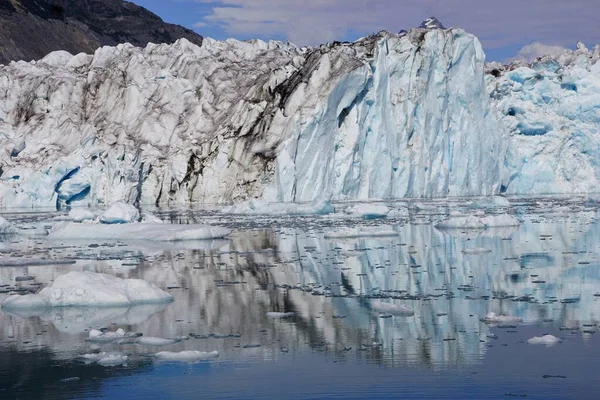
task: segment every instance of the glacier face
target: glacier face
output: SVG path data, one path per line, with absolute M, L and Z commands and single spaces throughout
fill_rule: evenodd
M 172 205 L 193 202 L 231 203 L 258 197 L 271 202 L 302 202 L 331 200 L 512 194 L 582 192 L 597 191 L 598 143 L 594 133 L 600 120 L 597 82 L 599 50 L 580 49 L 555 58 L 545 58 L 531 65 L 487 66 L 479 40 L 459 29 L 415 29 L 399 35 L 384 32 L 350 43 L 335 43 L 314 48 L 299 48 L 279 42 L 205 40 L 201 48 L 183 39 L 171 45 L 101 47 L 92 55 L 55 52 L 34 63 L 19 62 L 0 67 L 0 207 L 67 207 L 71 205 L 101 205 L 121 201 L 136 204 Z
M 305 84 L 299 86 L 285 104 L 285 115 L 294 115 L 294 120 L 284 127 L 286 137 L 276 161 L 277 187 L 276 199 L 280 201 L 313 201 L 323 194 L 336 199 L 352 199 L 488 195 L 499 191 L 503 177 L 502 166 L 507 143 L 490 109 L 484 78 L 484 54 L 476 38 L 459 30 L 426 30 L 416 29 L 405 36 L 385 35 L 338 48 L 323 55 L 314 64 L 309 61 L 305 67 L 312 70 Z
M 589 50 L 580 42 L 576 51 L 567 51 L 559 56 L 543 57 L 528 65 L 516 63 L 508 66 L 490 65 L 486 77 L 492 105 L 496 111 L 498 119 L 509 134 L 511 145 L 505 165 L 511 176 L 505 191 L 510 194 L 584 193 L 600 191 L 600 47 Z

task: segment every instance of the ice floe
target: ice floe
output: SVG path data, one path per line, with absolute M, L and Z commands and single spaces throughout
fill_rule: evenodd
M 146 303 L 158 303 L 172 301 L 172 296 L 151 283 L 138 279 L 123 279 L 110 275 L 98 273 L 73 271 L 56 278 L 52 285 L 44 288 L 38 294 L 12 295 L 5 298 L 0 302 L 1 307 L 7 309 L 36 309 L 50 307 L 73 307 L 102 306 L 106 307 L 123 306 Z
M 58 223 L 49 233 L 49 238 L 55 240 L 65 240 L 69 239 L 76 240 L 129 240 L 152 241 L 174 241 L 197 240 L 219 239 L 228 236 L 231 231 L 227 228 L 215 226 L 191 224 L 187 225 L 177 224 L 137 223 L 125 224 L 88 224 L 68 223 Z
M 187 350 L 189 351 L 173 352 L 165 351 L 156 353 L 155 356 L 157 360 L 171 362 L 194 362 L 204 360 L 211 359 L 219 357 L 219 353 L 217 351 L 207 352 L 192 350 Z
M 536 345 L 541 345 L 552 346 L 560 342 L 562 340 L 552 335 L 548 334 L 540 337 L 534 337 L 527 340 L 528 345 L 529 344 Z

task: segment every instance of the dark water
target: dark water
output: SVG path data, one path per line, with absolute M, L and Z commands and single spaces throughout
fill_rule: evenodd
M 71 270 L 103 272 L 126 278 L 142 278 L 168 290 L 176 300 L 170 304 L 114 309 L 60 309 L 14 314 L 0 310 L 0 398 L 423 398 L 470 398 L 597 399 L 600 395 L 600 344 L 596 332 L 600 319 L 600 228 L 596 206 L 579 199 L 513 199 L 510 212 L 523 222 L 520 227 L 474 231 L 440 231 L 433 226 L 450 210 L 473 210 L 473 204 L 434 202 L 382 220 L 365 221 L 340 215 L 297 218 L 230 217 L 207 210 L 154 211 L 158 216 L 175 223 L 201 222 L 225 225 L 235 229 L 230 240 L 171 243 L 88 241 L 53 242 L 45 238 L 5 237 L 0 240 L 0 259 L 74 259 L 76 264 L 9 267 L 0 267 L 0 291 L 34 290 Z M 200 336 L 162 347 L 110 343 L 102 345 L 86 342 L 88 328 L 122 329 L 160 337 Z M 166 350 L 219 351 L 219 358 L 195 363 L 159 363 L 152 354 Z M 125 363 L 113 366 L 81 363 L 79 356 L 103 350 L 129 355 Z M 16 213 L 4 216 L 23 228 L 50 224 L 56 214 Z M 372 308 L 379 302 L 403 305 L 414 311 L 414 315 L 383 315 Z M 522 323 L 492 324 L 479 321 L 489 312 L 519 317 Z M 563 340 L 555 346 L 530 345 L 528 339 L 549 333 Z M 272 319 L 266 315 L 271 311 L 296 313 L 292 318 Z M 486 253 L 466 254 L 463 249 L 487 249 Z M 506 212 L 506 208 L 487 208 L 489 214 Z M 15 278 L 31 275 L 33 280 L 15 282 Z

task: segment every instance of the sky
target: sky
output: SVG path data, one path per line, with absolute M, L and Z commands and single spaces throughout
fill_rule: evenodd
M 591 47 L 600 42 L 600 0 L 131 0 L 160 16 L 165 21 L 182 25 L 194 30 L 204 36 L 221 40 L 231 37 L 242 40 L 257 38 L 263 39 L 288 40 L 299 46 L 319 44 L 335 40 L 352 41 L 369 34 L 385 30 L 394 32 L 418 26 L 424 19 L 434 15 L 447 27 L 461 28 L 476 35 L 481 41 L 489 61 L 508 61 L 514 58 L 528 60 L 540 55 L 559 52 L 566 48 L 574 48 L 578 40 Z

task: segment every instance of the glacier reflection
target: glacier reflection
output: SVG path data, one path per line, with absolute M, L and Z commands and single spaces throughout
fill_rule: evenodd
M 75 350 L 86 348 L 84 328 L 118 326 L 150 336 L 171 337 L 198 335 L 208 339 L 190 339 L 172 346 L 169 350 L 217 350 L 226 358 L 256 357 L 271 360 L 299 351 L 320 351 L 341 358 L 359 357 L 388 365 L 415 364 L 451 368 L 480 362 L 493 342 L 490 326 L 479 320 L 489 312 L 520 317 L 524 323 L 579 331 L 585 336 L 589 326 L 598 324 L 600 309 L 598 260 L 600 232 L 596 211 L 570 209 L 539 216 L 523 210 L 521 228 L 478 231 L 445 231 L 434 228 L 435 215 L 413 216 L 397 220 L 338 222 L 319 218 L 290 219 L 267 228 L 263 225 L 254 228 L 234 220 L 240 227 L 230 240 L 201 246 L 142 245 L 133 243 L 52 243 L 39 238 L 3 242 L 3 252 L 14 257 L 25 254 L 78 260 L 76 265 L 0 268 L 0 283 L 28 289 L 29 282 L 14 283 L 15 276 L 32 275 L 37 283 L 46 283 L 69 270 L 81 269 L 143 279 L 169 289 L 176 301 L 162 307 L 109 310 L 53 310 L 31 315 L 0 314 L 1 341 L 22 347 L 24 342 L 49 347 L 69 358 Z M 372 307 L 376 302 L 404 306 L 415 312 L 384 316 Z M 276 321 L 267 317 L 269 311 L 296 312 L 296 317 Z M 120 349 L 141 356 L 149 350 L 132 345 L 120 345 Z M 243 349 L 245 344 L 261 344 L 261 348 Z M 119 348 L 115 343 L 104 348 Z

